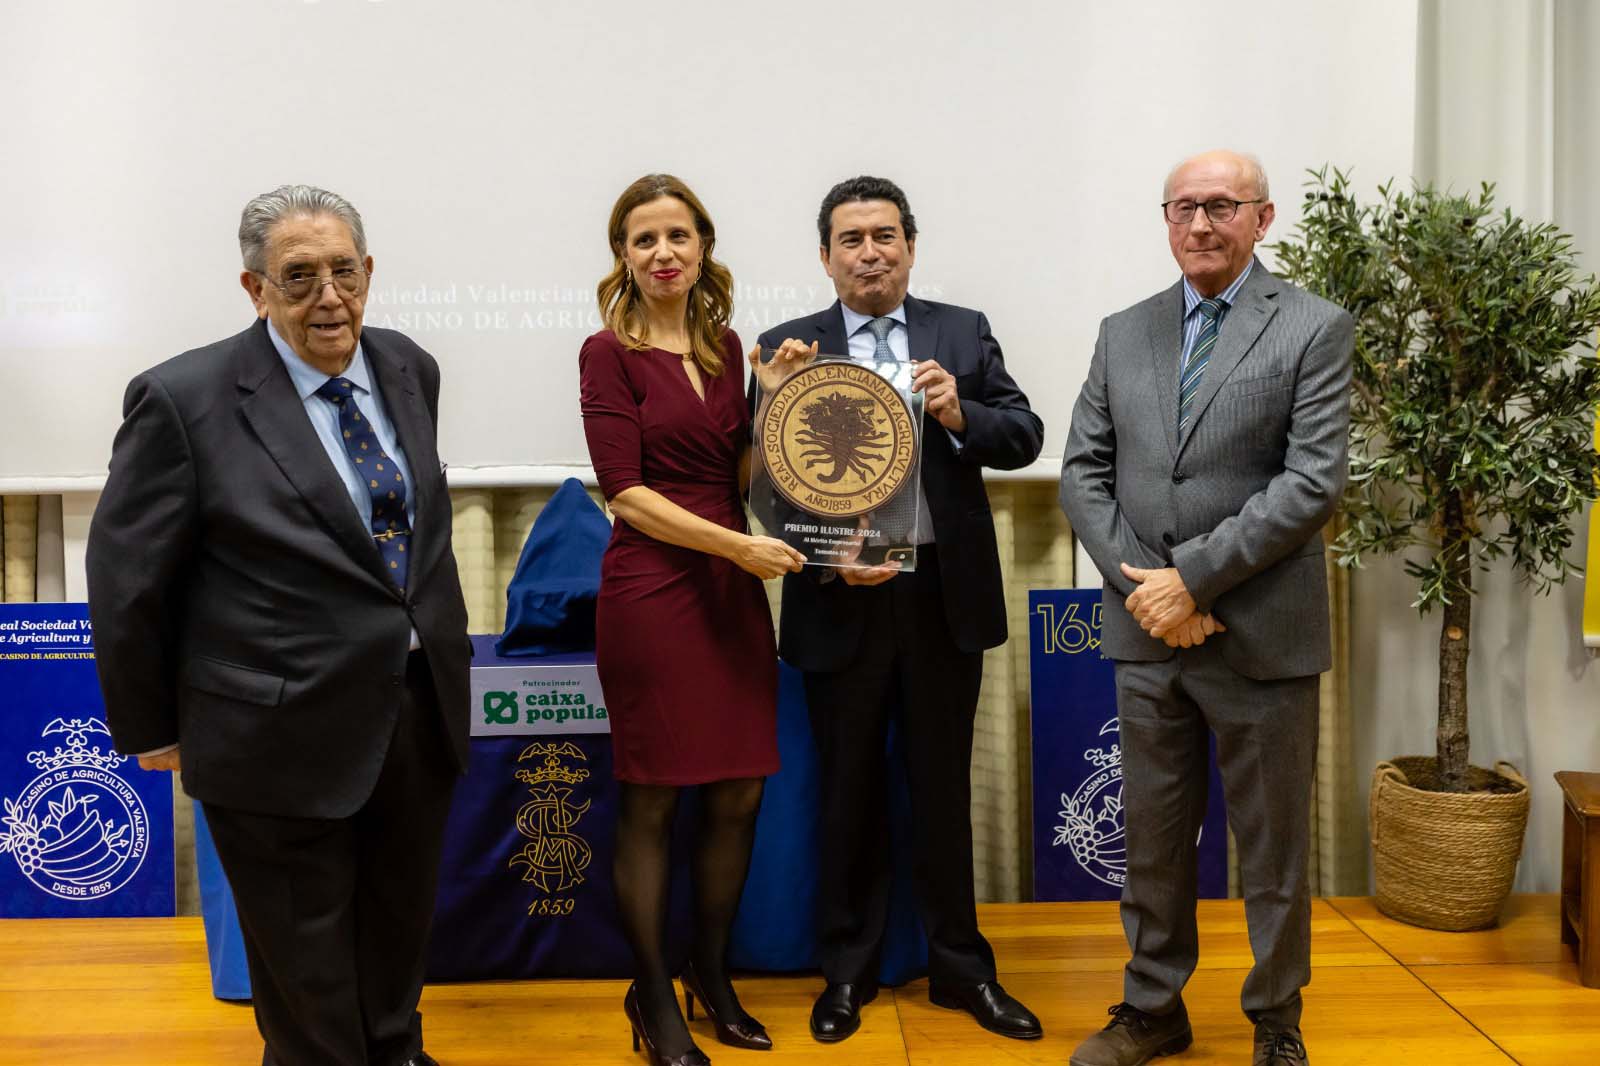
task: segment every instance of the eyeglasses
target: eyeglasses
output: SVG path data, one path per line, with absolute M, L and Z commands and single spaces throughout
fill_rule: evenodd
M 1218 224 L 1230 222 L 1235 218 L 1238 208 L 1243 204 L 1252 204 L 1263 203 L 1265 199 L 1239 200 L 1220 198 L 1202 202 L 1185 199 L 1166 201 L 1161 205 L 1167 220 L 1174 225 L 1186 225 L 1192 221 L 1198 209 L 1203 209 L 1211 223 Z
M 331 283 L 344 295 L 355 295 L 360 292 L 368 275 L 364 269 L 353 267 L 342 267 L 332 271 L 331 276 L 323 276 L 315 272 L 298 270 L 290 272 L 279 282 L 263 272 L 262 277 L 281 291 L 290 300 L 296 302 L 304 301 L 315 293 L 319 295 L 324 285 Z

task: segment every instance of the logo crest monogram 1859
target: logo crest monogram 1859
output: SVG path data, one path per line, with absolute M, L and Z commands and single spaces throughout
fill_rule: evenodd
M 516 817 L 517 830 L 530 841 L 507 864 L 523 868 L 522 880 L 533 883 L 546 895 L 568 891 L 585 882 L 584 872 L 592 860 L 592 848 L 576 831 L 577 822 L 590 807 L 590 800 L 574 803 L 574 787 L 591 776 L 587 768 L 563 765 L 563 758 L 588 759 L 572 742 L 533 742 L 522 751 L 517 761 L 537 760 L 543 764 L 536 770 L 519 769 L 514 776 L 528 786 L 531 799 L 524 803 Z M 574 899 L 547 899 L 536 900 L 529 910 L 530 914 L 557 916 L 573 913 Z

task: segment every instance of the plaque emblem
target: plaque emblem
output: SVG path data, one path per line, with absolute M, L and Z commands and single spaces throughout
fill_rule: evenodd
M 891 499 L 911 480 L 916 452 L 915 421 L 903 396 L 891 382 L 867 366 L 849 361 L 817 362 L 791 375 L 773 394 L 763 414 L 759 434 L 766 469 L 775 488 L 791 504 L 813 514 L 849 518 L 878 509 Z
M 114 893 L 128 882 L 141 866 L 150 846 L 149 821 L 141 798 L 115 770 L 130 759 L 90 741 L 95 736 L 111 737 L 106 725 L 97 718 L 67 720 L 57 717 L 44 728 L 42 737 L 63 736 L 67 746 L 28 753 L 27 760 L 42 771 L 15 801 L 5 797 L 0 854 L 11 853 L 24 876 L 43 891 L 63 900 L 88 901 Z
M 1092 769 L 1073 792 L 1061 794 L 1058 815 L 1064 821 L 1055 827 L 1054 846 L 1066 846 L 1080 867 L 1102 883 L 1120 887 L 1126 883 L 1125 827 L 1122 805 L 1122 770 L 1118 719 L 1112 718 L 1101 727 L 1099 735 L 1116 737 L 1107 748 L 1090 748 L 1082 756 Z

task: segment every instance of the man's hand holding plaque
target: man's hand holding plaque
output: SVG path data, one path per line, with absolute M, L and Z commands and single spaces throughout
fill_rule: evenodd
M 949 431 L 961 435 L 966 429 L 966 417 L 960 405 L 955 378 L 935 360 L 921 360 L 912 363 L 913 379 L 912 392 L 923 392 L 925 411 L 934 417 Z
M 838 570 L 838 575 L 846 584 L 854 586 L 872 586 L 880 584 L 897 575 L 902 570 L 902 563 L 898 558 L 876 566 L 858 566 L 860 554 L 865 545 L 870 528 L 865 515 L 858 519 L 859 533 L 846 538 L 845 555 L 842 568 Z

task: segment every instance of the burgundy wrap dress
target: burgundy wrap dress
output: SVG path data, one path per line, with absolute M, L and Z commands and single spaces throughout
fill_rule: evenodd
M 761 582 L 728 560 L 654 539 L 618 517 L 604 556 L 597 608 L 597 667 L 610 718 L 616 778 L 632 783 L 683 786 L 718 780 L 771 775 L 779 768 L 776 734 L 777 659 L 771 616 Z M 739 340 L 731 330 L 724 334 L 724 371 L 715 379 L 703 374 L 704 400 L 695 392 L 680 355 L 658 349 L 627 350 L 609 330 L 587 338 L 579 354 L 581 411 L 591 460 L 605 498 L 642 484 L 704 519 L 744 533 L 747 529 L 738 478 L 739 459 L 751 436 Z

